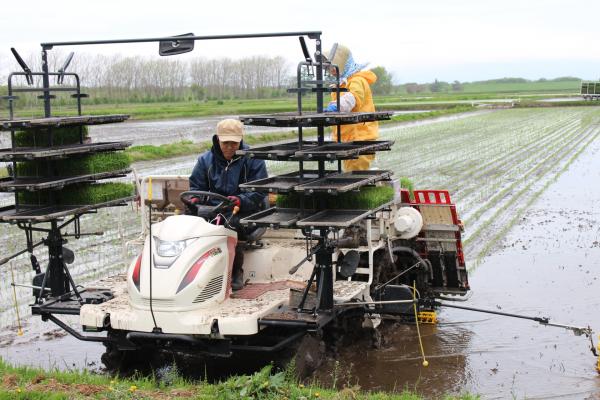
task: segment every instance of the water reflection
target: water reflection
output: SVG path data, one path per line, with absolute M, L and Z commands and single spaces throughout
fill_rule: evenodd
M 467 362 L 466 349 L 468 348 L 472 332 L 461 326 L 452 324 L 420 325 L 422 340 L 429 366 L 423 367 L 416 326 L 386 321 L 383 328 L 383 347 L 379 349 L 373 348 L 371 338 L 365 338 L 354 345 L 341 348 L 336 358 L 328 360 L 323 368 L 316 375 L 317 380 L 328 387 L 335 383 L 337 387 L 353 387 L 357 385 L 365 390 L 376 391 L 401 391 L 405 389 L 416 391 L 429 398 L 447 393 L 459 393 L 467 380 Z

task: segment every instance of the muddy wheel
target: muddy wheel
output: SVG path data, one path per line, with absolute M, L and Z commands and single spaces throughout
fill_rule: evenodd
M 326 350 L 325 343 L 321 338 L 313 334 L 306 334 L 299 344 L 296 350 L 295 363 L 295 374 L 298 379 L 303 379 L 313 374 L 321 365 L 325 359 L 325 354 Z
M 107 344 L 105 353 L 103 353 L 101 357 L 101 361 L 109 372 L 115 372 L 119 371 L 124 363 L 126 357 L 123 351 L 119 351 L 111 345 Z
M 378 328 L 372 328 L 371 342 L 371 346 L 375 349 L 381 349 L 383 346 L 383 336 L 380 327 L 376 327 Z
M 153 371 L 155 369 L 173 362 L 161 352 L 153 349 L 127 350 L 119 350 L 108 345 L 106 352 L 101 356 L 101 360 L 108 372 L 124 376 L 128 376 L 136 372 L 140 372 L 144 373 Z
M 105 343 L 106 351 L 101 355 L 101 360 L 108 372 L 123 375 L 127 375 L 137 371 L 150 371 L 164 363 L 161 352 L 154 349 L 144 349 L 144 348 L 128 350 L 121 350 L 117 344 L 124 342 L 125 334 L 120 332 L 109 332 L 107 337 L 113 341 Z

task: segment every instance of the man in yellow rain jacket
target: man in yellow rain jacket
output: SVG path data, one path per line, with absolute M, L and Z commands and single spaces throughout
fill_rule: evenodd
M 346 47 L 335 42 L 332 49 L 324 54 L 326 59 L 339 67 L 340 80 L 342 88 L 348 88 L 348 92 L 342 92 L 340 99 L 340 110 L 337 109 L 336 94 L 332 94 L 333 101 L 331 101 L 324 111 L 329 112 L 371 112 L 375 111 L 370 85 L 376 82 L 377 76 L 369 70 L 362 70 L 367 64 L 359 65 L 354 61 L 351 51 Z M 379 137 L 377 121 L 358 124 L 341 126 L 341 142 L 375 140 Z M 343 160 L 343 167 L 345 171 L 362 170 L 368 170 L 373 159 L 374 155 L 365 155 L 353 160 Z M 333 139 L 337 141 L 337 127 L 333 127 Z M 334 76 L 335 70 L 331 67 L 330 73 Z

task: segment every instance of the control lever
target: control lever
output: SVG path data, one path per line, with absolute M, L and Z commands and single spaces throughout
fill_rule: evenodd
M 311 260 L 313 255 L 317 253 L 320 249 L 320 246 L 317 246 L 311 250 L 306 257 L 305 257 L 297 264 L 291 268 L 288 272 L 291 275 L 295 274 L 300 267 L 307 261 Z
M 311 63 L 313 63 L 313 61 L 309 53 L 305 40 L 303 36 L 300 36 L 299 39 L 306 62 Z
M 11 48 L 11 51 L 17 61 L 25 73 L 26 80 L 29 86 L 33 85 L 33 77 L 32 72 L 30 69 L 18 53 L 15 48 Z
M 59 75 L 57 77 L 57 84 L 63 84 L 64 78 L 65 73 L 67 68 L 72 60 L 75 52 L 71 52 L 68 56 L 65 62 L 62 67 L 58 70 Z

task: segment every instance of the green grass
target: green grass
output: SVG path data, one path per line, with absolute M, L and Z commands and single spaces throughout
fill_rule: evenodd
M 537 92 L 579 92 L 580 88 L 580 80 L 566 80 L 568 81 L 517 82 L 513 83 L 487 82 L 481 82 L 463 83 L 463 93 L 500 93 Z
M 570 101 L 553 102 L 530 100 L 522 100 L 514 103 L 514 108 L 540 108 L 559 107 L 596 106 L 600 105 L 597 101 L 574 100 Z
M 389 120 L 379 122 L 384 125 L 392 123 L 403 122 L 427 119 L 431 118 L 435 118 L 448 115 L 467 112 L 476 110 L 476 108 L 470 105 L 464 105 L 460 104 L 451 106 L 451 107 L 424 112 L 404 114 L 395 115 Z
M 124 151 L 129 157 L 131 162 L 156 160 L 187 155 L 199 154 L 211 148 L 212 144 L 212 140 L 197 143 L 190 141 L 184 141 L 156 146 L 150 145 L 133 146 Z M 437 117 L 459 113 L 467 112 L 475 110 L 473 106 L 460 104 L 447 108 L 428 112 L 409 114 L 396 115 L 389 121 L 382 121 L 380 124 L 396 123 Z M 286 131 L 282 132 L 267 133 L 256 135 L 247 135 L 244 139 L 245 143 L 252 146 L 254 145 L 263 144 L 280 141 L 297 139 L 298 135 L 297 131 Z M 303 132 L 304 138 L 308 138 L 316 136 L 316 129 L 305 129 Z
M 25 367 L 13 367 L 0 359 L 0 399 L 151 399 L 155 398 L 168 399 L 177 399 L 184 398 L 226 400 L 231 399 L 261 399 L 265 400 L 294 399 L 325 399 L 404 400 L 420 400 L 424 398 L 412 392 L 389 393 L 379 392 L 370 393 L 361 391 L 359 387 L 351 387 L 338 390 L 311 385 L 304 385 L 297 382 L 288 371 L 274 373 L 269 365 L 253 375 L 235 376 L 219 383 L 211 384 L 204 381 L 194 382 L 186 381 L 175 372 L 173 378 L 166 382 L 149 377 L 123 379 L 81 371 L 66 372 L 57 370 L 45 371 L 40 369 Z M 466 394 L 458 397 L 447 396 L 443 399 L 477 399 L 478 397 Z
M 575 78 L 555 80 L 518 82 L 513 79 L 462 83 L 462 91 L 426 92 L 407 94 L 404 85 L 398 85 L 396 94 L 386 95 L 375 95 L 374 100 L 377 108 L 393 110 L 406 110 L 409 103 L 415 103 L 422 107 L 427 104 L 427 109 L 434 108 L 433 104 L 443 107 L 439 102 L 466 102 L 476 100 L 533 98 L 534 99 L 559 95 L 579 95 L 581 80 Z M 189 118 L 206 116 L 258 114 L 296 111 L 296 96 L 285 97 L 264 99 L 227 99 L 204 101 L 142 102 L 117 102 L 106 104 L 94 104 L 89 100 L 84 100 L 83 104 L 84 114 L 107 114 L 122 113 L 131 115 L 133 119 L 146 120 L 151 119 L 166 119 Z M 75 103 L 54 107 L 58 115 L 76 115 Z M 315 110 L 315 95 L 305 95 L 302 100 L 306 110 Z M 36 110 L 27 109 L 27 115 L 35 115 Z M 41 107 L 37 107 L 39 110 L 37 115 L 41 116 Z
M 185 118 L 195 118 L 209 116 L 266 114 L 297 111 L 296 97 L 287 97 L 278 99 L 258 100 L 223 100 L 220 105 L 218 101 L 196 102 L 143 103 L 101 104 L 83 104 L 83 114 L 101 115 L 106 114 L 128 114 L 134 120 L 176 119 Z M 433 97 L 425 99 L 415 95 L 402 95 L 376 96 L 374 100 L 376 109 L 399 110 L 422 109 L 427 104 L 426 109 L 447 108 L 451 106 L 457 101 L 467 101 L 474 97 L 461 94 L 440 94 Z M 303 99 L 304 111 L 310 112 L 316 109 L 314 96 L 307 96 Z M 78 115 L 75 107 L 62 107 L 55 111 L 57 115 L 70 116 Z M 42 116 L 41 110 L 35 109 L 27 109 L 27 116 Z M 479 98 L 497 98 L 492 94 L 475 94 Z M 408 103 L 415 103 L 419 105 L 411 107 Z M 446 101 L 450 104 L 438 104 L 442 101 Z M 325 101 L 329 101 L 326 96 Z
M 130 162 L 146 161 L 163 159 L 168 158 L 195 154 L 199 154 L 211 148 L 212 144 L 212 140 L 196 143 L 189 141 L 183 141 L 176 143 L 165 144 L 157 146 L 149 145 L 134 146 L 127 149 L 125 151 L 129 158 Z M 297 139 L 298 135 L 296 131 L 282 132 L 268 133 L 257 135 L 249 135 L 244 138 L 244 142 L 250 145 L 254 145 L 280 141 L 290 139 Z M 304 135 L 306 138 L 316 136 L 316 130 L 304 130 Z

